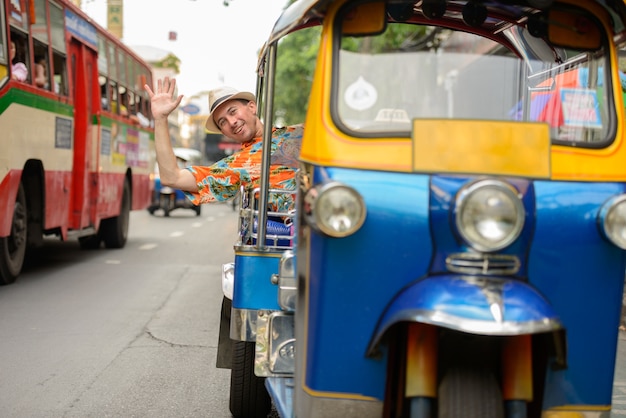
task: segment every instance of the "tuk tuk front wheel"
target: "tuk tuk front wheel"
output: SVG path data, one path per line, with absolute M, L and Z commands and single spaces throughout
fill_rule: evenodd
M 464 365 L 453 365 L 446 372 L 439 386 L 438 405 L 438 418 L 481 418 L 485 417 L 504 418 L 504 406 L 502 393 L 497 380 L 492 370 Z
M 265 379 L 257 376 L 254 373 L 255 342 L 237 341 L 234 343 L 230 390 L 230 411 L 234 418 L 266 418 L 271 410 L 271 400 L 264 384 Z

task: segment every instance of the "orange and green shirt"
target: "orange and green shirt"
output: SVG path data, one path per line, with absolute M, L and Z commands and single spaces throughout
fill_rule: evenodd
M 235 197 L 242 185 L 248 190 L 259 186 L 261 171 L 262 139 L 259 137 L 250 142 L 243 145 L 241 150 L 221 160 L 210 166 L 191 166 L 187 168 L 195 177 L 198 188 L 197 193 L 185 192 L 186 196 L 196 205 L 213 202 L 223 202 Z M 303 125 L 297 125 L 274 129 L 272 135 L 270 173 L 270 185 L 271 189 L 291 190 L 296 191 L 296 181 L 295 176 L 303 131 Z M 271 210 L 278 211 L 290 210 L 294 205 L 292 194 L 281 194 L 276 196 L 270 195 L 269 203 Z

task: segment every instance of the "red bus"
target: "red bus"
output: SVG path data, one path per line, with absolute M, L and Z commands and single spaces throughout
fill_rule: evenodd
M 144 83 L 152 84 L 151 68 L 132 51 L 67 0 L 0 0 L 0 284 L 12 283 L 20 273 L 30 248 L 41 246 L 45 237 L 57 237 L 63 240 L 78 239 L 82 248 L 121 248 L 126 244 L 130 211 L 147 208 L 150 203 L 152 187 L 149 175 L 154 159 L 154 136 L 148 98 L 142 88 Z

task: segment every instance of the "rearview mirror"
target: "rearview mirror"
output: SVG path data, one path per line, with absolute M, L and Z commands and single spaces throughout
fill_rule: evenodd
M 600 30 L 596 22 L 581 13 L 558 10 L 550 10 L 547 23 L 548 39 L 550 43 L 556 46 L 581 50 L 599 50 L 602 44 L 602 38 Z
M 342 33 L 348 36 L 357 36 L 372 35 L 380 33 L 384 31 L 386 27 L 386 10 L 384 2 L 372 2 L 368 3 L 360 4 L 349 11 L 343 20 Z

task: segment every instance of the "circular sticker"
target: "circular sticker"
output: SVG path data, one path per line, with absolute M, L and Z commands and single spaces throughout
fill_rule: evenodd
M 359 78 L 347 88 L 344 94 L 344 99 L 347 105 L 354 110 L 364 110 L 373 106 L 377 100 L 377 92 L 374 86 L 363 79 L 360 75 Z

